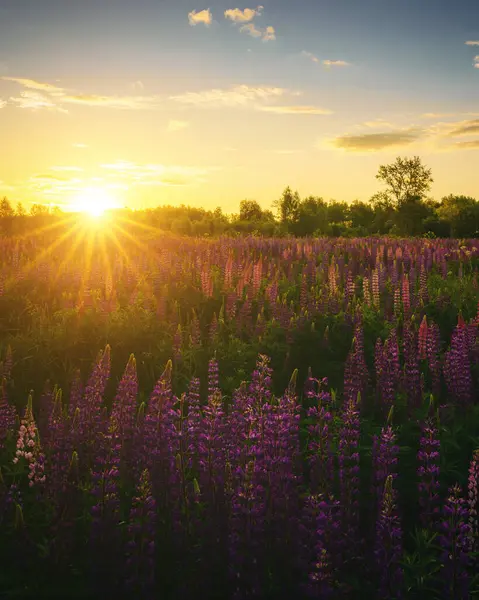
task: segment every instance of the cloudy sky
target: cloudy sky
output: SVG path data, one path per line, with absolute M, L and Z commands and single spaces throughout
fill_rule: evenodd
M 136 208 L 166 203 L 191 205 L 235 211 L 241 198 L 255 198 L 266 208 L 287 184 L 300 192 L 349 201 L 367 198 L 381 188 L 375 177 L 379 165 L 401 156 L 420 155 L 436 177 L 431 194 L 438 198 L 451 192 L 479 196 L 479 1 L 471 0 L 263 0 L 261 5 L 211 0 L 206 5 L 190 0 L 1 0 L 0 9 L 0 194 L 16 200 L 67 205 L 82 190 L 94 187 L 106 191 L 120 203 Z

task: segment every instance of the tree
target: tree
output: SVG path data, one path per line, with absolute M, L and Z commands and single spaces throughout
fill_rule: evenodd
M 364 202 L 356 201 L 349 206 L 349 219 L 351 222 L 351 226 L 357 228 L 361 228 L 367 231 L 371 231 L 371 227 L 374 221 L 374 210 L 372 206 Z
M 15 211 L 17 216 L 23 217 L 26 216 L 26 211 L 21 201 L 17 203 L 16 211 Z
M 7 197 L 3 197 L 3 198 L 0 202 L 0 218 L 6 218 L 13 217 L 15 213 L 13 208 Z
M 293 193 L 289 186 L 285 188 L 280 199 L 274 201 L 273 205 L 278 211 L 281 223 L 284 225 L 289 226 L 297 220 L 299 209 L 301 202 L 299 195 L 297 191 Z
M 48 206 L 40 204 L 33 204 L 30 210 L 30 212 L 31 216 L 46 215 L 48 215 L 50 211 Z
M 240 202 L 240 210 L 239 219 L 243 221 L 257 221 L 262 220 L 263 212 L 258 202 L 254 200 L 249 200 L 245 199 Z
M 479 203 L 474 198 L 466 196 L 456 196 L 452 194 L 443 198 L 441 204 L 436 211 L 440 218 L 450 223 L 452 237 L 476 237 L 479 233 Z
M 326 233 L 327 221 L 327 207 L 326 203 L 322 198 L 310 196 L 301 202 L 298 211 L 297 221 L 293 224 L 292 231 L 295 235 L 302 236 L 306 236 L 314 234 L 315 232 L 322 233 Z
M 430 188 L 430 186 L 433 181 L 431 170 L 426 168 L 422 163 L 420 157 L 416 156 L 412 158 L 405 158 L 397 157 L 394 163 L 380 166 L 376 178 L 384 182 L 388 187 L 389 194 L 393 197 L 397 204 L 407 200 L 407 198 L 414 197 L 423 198 L 425 194 Z
M 415 236 L 424 233 L 424 221 L 433 215 L 433 209 L 429 206 L 418 196 L 409 196 L 398 205 L 394 218 L 395 228 L 395 233 L 406 236 Z

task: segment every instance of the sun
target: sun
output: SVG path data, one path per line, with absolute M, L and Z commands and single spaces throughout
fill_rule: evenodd
M 118 208 L 118 204 L 106 189 L 95 187 L 90 187 L 82 190 L 76 195 L 72 202 L 72 208 L 74 211 L 81 212 L 95 219 L 100 218 L 108 210 Z

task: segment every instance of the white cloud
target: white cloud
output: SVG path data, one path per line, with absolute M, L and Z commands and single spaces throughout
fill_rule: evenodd
M 257 38 L 261 38 L 263 42 L 272 41 L 276 40 L 276 35 L 274 27 L 268 26 L 264 29 L 257 28 L 254 23 L 249 23 L 240 27 L 240 32 L 246 33 L 252 37 Z
M 189 23 L 191 26 L 195 26 L 198 24 L 203 24 L 207 26 L 211 25 L 212 21 L 212 14 L 209 8 L 199 11 L 201 12 L 196 12 L 196 10 L 191 11 L 188 15 Z
M 0 98 L 0 109 L 5 107 L 7 104 L 8 103 L 4 100 Z
M 88 147 L 88 145 L 83 143 L 73 143 L 72 146 L 78 148 L 83 149 Z
M 48 83 L 25 78 L 3 77 L 1 79 L 15 83 L 25 88 L 18 97 L 13 97 L 9 99 L 19 107 L 34 110 L 43 109 L 56 110 L 62 112 L 69 112 L 61 105 L 68 104 L 135 110 L 140 109 L 149 109 L 158 107 L 160 100 L 158 96 L 119 96 L 75 93 L 70 90 Z
M 343 67 L 350 66 L 350 63 L 347 62 L 342 60 L 329 60 L 327 59 L 322 61 L 322 64 L 327 67 Z
M 318 64 L 320 63 L 328 68 L 333 67 L 343 67 L 350 66 L 350 63 L 342 60 L 332 60 L 328 59 L 322 60 L 312 53 L 307 51 L 302 51 L 301 55 L 307 58 L 313 62 Z
M 474 67 L 479 69 L 479 55 L 476 55 L 474 58 Z
M 470 40 L 465 42 L 465 45 L 472 46 L 479 46 L 479 40 Z
M 305 57 L 309 59 L 313 62 L 318 63 L 320 62 L 320 59 L 310 52 L 304 51 L 303 50 L 301 54 Z
M 235 86 L 225 89 L 217 88 L 200 92 L 190 92 L 183 94 L 169 97 L 170 99 L 183 104 L 208 107 L 244 107 L 255 103 L 268 101 L 274 98 L 280 97 L 288 93 L 287 89 L 272 87 L 252 87 L 244 84 Z
M 10 97 L 10 102 L 16 104 L 19 108 L 26 109 L 37 110 L 44 109 L 67 113 L 68 111 L 62 107 L 50 97 L 44 94 L 28 89 L 20 92 L 20 96 L 14 97 Z
M 273 41 L 276 39 L 276 35 L 274 27 L 270 26 L 267 26 L 263 33 L 262 41 L 265 42 L 269 41 Z
M 171 132 L 178 131 L 186 128 L 189 126 L 189 122 L 185 121 L 175 120 L 170 120 L 168 123 L 167 130 Z
M 262 14 L 263 6 L 259 6 L 255 9 L 249 8 L 242 10 L 238 8 L 230 9 L 226 10 L 224 13 L 225 18 L 237 23 L 246 23 L 253 20 L 256 16 L 260 16 Z

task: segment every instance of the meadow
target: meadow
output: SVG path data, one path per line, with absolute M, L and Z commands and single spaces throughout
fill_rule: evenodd
M 169 598 L 254 599 L 291 598 L 392 599 L 405 598 L 462 599 L 478 597 L 479 361 L 479 242 L 474 240 L 401 238 L 220 238 L 213 240 L 150 233 L 110 235 L 107 227 L 67 237 L 49 230 L 0 240 L 0 591 L 3 598 Z

